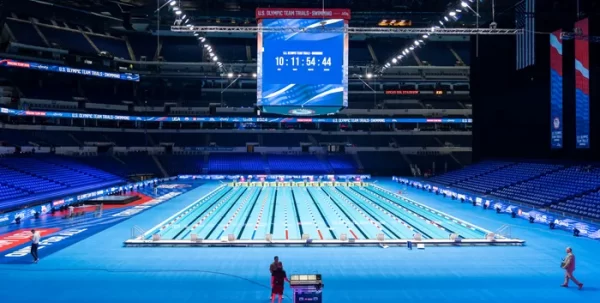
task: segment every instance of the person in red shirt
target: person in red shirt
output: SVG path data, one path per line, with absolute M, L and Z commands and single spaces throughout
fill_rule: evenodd
M 570 247 L 566 248 L 567 255 L 561 265 L 562 268 L 565 269 L 565 278 L 564 283 L 560 286 L 564 287 L 568 287 L 569 281 L 570 280 L 572 280 L 578 287 L 581 290 L 584 284 L 580 282 L 574 277 L 573 273 L 575 269 L 575 257 Z
M 286 273 L 283 269 L 283 266 L 281 262 L 277 262 L 277 268 L 273 271 L 271 280 L 272 292 L 271 302 L 274 303 L 276 295 L 279 295 L 279 303 L 281 303 L 283 298 L 284 284 L 286 280 L 289 284 L 289 279 L 287 278 Z

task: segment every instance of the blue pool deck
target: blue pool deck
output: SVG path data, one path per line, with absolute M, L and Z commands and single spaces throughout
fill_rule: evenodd
M 207 194 L 219 184 L 209 183 L 148 210 L 46 257 L 40 252 L 42 259 L 39 264 L 0 264 L 0 297 L 3 302 L 165 302 L 267 302 L 269 276 L 267 268 L 274 255 L 281 257 L 288 274 L 321 272 L 325 284 L 324 303 L 364 302 L 493 302 L 597 302 L 600 298 L 600 242 L 582 238 L 575 238 L 569 233 L 501 215 L 420 191 L 407 188 L 405 196 L 434 208 L 493 231 L 504 225 L 510 225 L 513 236 L 527 240 L 527 246 L 477 247 L 434 247 L 421 250 L 392 247 L 386 249 L 375 247 L 314 247 L 182 248 L 178 247 L 134 248 L 123 248 L 123 239 L 129 238 L 133 224 L 148 229 L 162 222 L 166 216 L 175 213 L 193 202 L 193 198 Z M 577 257 L 576 276 L 586 285 L 582 291 L 561 288 L 563 273 L 559 266 L 566 246 L 571 246 Z M 378 184 L 392 191 L 405 190 L 401 185 L 381 179 Z

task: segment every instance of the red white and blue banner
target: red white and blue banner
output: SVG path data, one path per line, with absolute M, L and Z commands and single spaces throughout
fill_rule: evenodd
M 472 123 L 472 119 L 452 118 L 306 118 L 284 117 L 197 117 L 172 116 L 166 117 L 111 115 L 102 114 L 80 113 L 40 111 L 19 110 L 6 108 L 0 108 L 0 114 L 12 116 L 26 116 L 50 118 L 87 119 L 108 120 L 131 121 L 162 122 L 178 122 L 182 123 L 207 122 L 228 122 L 235 123 L 239 122 L 248 123 L 332 123 L 336 124 L 341 123 L 464 123 L 468 124 Z
M 600 239 L 600 230 L 599 226 L 594 224 L 562 215 L 536 209 L 517 204 L 513 202 L 504 200 L 491 196 L 473 194 L 469 192 L 423 181 L 415 180 L 399 177 L 392 177 L 393 180 L 399 183 L 432 192 L 432 194 L 441 194 L 452 198 L 471 203 L 482 207 L 486 204 L 486 209 L 500 212 L 501 213 L 510 214 L 514 213 L 516 217 L 528 220 L 533 219 L 534 223 L 544 224 L 548 225 L 553 223 L 555 228 L 565 230 L 571 232 L 576 228 L 580 231 L 580 236 L 595 239 Z
M 29 69 L 43 71 L 64 73 L 84 76 L 88 76 L 121 80 L 139 82 L 140 78 L 139 74 L 129 73 L 117 73 L 75 68 L 64 66 L 52 65 L 34 62 L 28 62 L 9 59 L 4 59 L 0 58 L 0 66 L 9 67 Z
M 575 82 L 576 94 L 575 98 L 576 110 L 576 148 L 585 149 L 590 147 L 590 108 L 589 85 L 590 78 L 589 73 L 589 52 L 590 48 L 588 39 L 582 38 L 577 36 L 589 37 L 589 19 L 586 18 L 575 23 L 575 29 L 578 31 L 575 37 Z
M 307 8 L 256 8 L 256 19 L 340 19 L 349 20 L 351 16 L 349 9 L 329 9 Z
M 562 37 L 562 30 L 558 30 L 550 34 L 550 84 L 551 90 L 550 94 L 551 112 L 551 149 L 559 149 L 563 147 L 563 62 Z

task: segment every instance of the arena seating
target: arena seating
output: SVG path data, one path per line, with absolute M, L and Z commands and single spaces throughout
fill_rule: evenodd
M 495 161 L 484 161 L 457 171 L 454 171 L 432 178 L 432 181 L 447 185 L 453 185 L 462 181 L 481 175 L 488 173 L 513 164 L 514 163 L 509 162 Z
M 294 173 L 317 174 L 322 174 L 331 173 L 331 166 L 326 161 L 322 161 L 317 156 L 311 155 L 268 155 L 268 163 L 271 173 Z
M 582 166 L 574 166 L 548 174 L 542 176 L 507 188 L 502 189 L 494 193 L 495 195 L 509 199 L 521 201 L 540 206 L 547 206 L 554 203 L 581 195 L 600 188 L 600 168 L 596 168 L 586 171 Z
M 327 158 L 330 165 L 333 170 L 336 174 L 349 174 L 356 173 L 357 169 L 354 159 L 349 155 L 329 155 Z
M 407 162 L 403 160 L 401 153 L 397 152 L 381 151 L 371 151 L 367 152 L 358 152 L 359 159 L 365 168 L 367 172 L 374 174 L 385 175 L 411 175 L 411 171 Z
M 216 174 L 225 173 L 230 173 L 234 174 L 241 173 L 249 173 L 260 174 L 265 173 L 266 166 L 264 161 L 262 155 L 258 154 L 239 153 L 211 153 L 208 159 L 208 172 Z
M 493 195 L 507 200 L 518 201 L 541 207 L 549 207 L 553 210 L 574 215 L 596 219 L 600 218 L 600 168 L 588 165 L 550 164 L 545 163 L 486 161 L 461 170 L 448 173 L 431 179 L 436 182 L 475 192 Z
M 6 23 L 15 37 L 18 42 L 24 44 L 36 46 L 41 47 L 48 47 L 44 42 L 39 34 L 35 30 L 32 23 L 28 22 L 24 22 L 7 19 Z
M 175 176 L 181 174 L 202 174 L 204 166 L 204 156 L 179 156 L 167 155 L 158 157 L 158 158 L 163 167 L 170 176 Z M 147 166 L 151 164 L 147 163 L 144 165 Z M 153 162 L 151 165 L 156 166 Z M 155 175 L 160 176 L 160 173 Z M 140 163 L 141 166 L 145 164 Z M 149 161 L 153 161 L 150 158 Z
M 553 170 L 561 168 L 563 166 L 559 165 L 543 164 L 533 163 L 520 163 L 463 181 L 455 185 L 460 188 L 476 191 L 476 192 L 489 193 L 501 188 L 543 175 Z
M 122 181 L 119 177 L 86 165 L 80 164 L 71 159 L 51 156 L 24 156 L 22 157 L 6 157 L 0 158 L 0 198 L 0 209 L 10 208 L 40 200 L 77 193 L 118 184 Z
M 600 219 L 600 191 L 593 191 L 593 192 L 561 202 L 555 205 L 551 205 L 551 208 L 556 211 L 562 212 L 566 212 L 574 215 L 583 216 L 595 219 Z

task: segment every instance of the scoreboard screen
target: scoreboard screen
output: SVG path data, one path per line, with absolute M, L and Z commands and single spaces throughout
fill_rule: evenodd
M 348 25 L 345 19 L 265 19 L 258 22 L 264 29 L 275 28 L 292 28 L 301 30 L 290 31 L 262 30 L 258 35 L 257 105 L 263 108 L 263 112 L 276 112 L 280 109 L 279 113 L 291 115 L 314 115 L 328 113 L 348 106 L 348 36 L 344 29 Z

